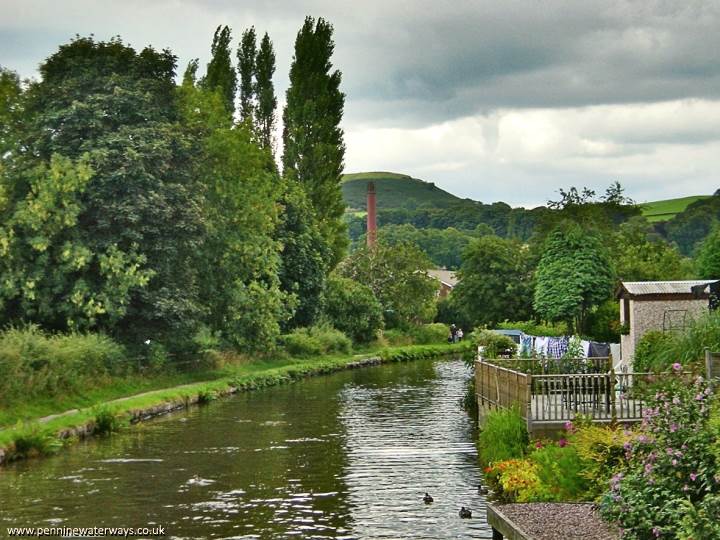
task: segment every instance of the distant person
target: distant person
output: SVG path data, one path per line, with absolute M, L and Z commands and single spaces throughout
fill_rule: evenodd
M 457 341 L 460 342 L 461 342 L 464 336 L 464 334 L 461 328 L 458 328 L 456 335 L 457 337 Z
M 450 341 L 451 343 L 455 343 L 457 339 L 457 328 L 455 324 L 453 322 L 450 327 Z

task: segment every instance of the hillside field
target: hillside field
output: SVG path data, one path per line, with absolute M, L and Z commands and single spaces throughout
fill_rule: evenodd
M 685 210 L 691 203 L 711 197 L 703 195 L 704 196 L 691 196 L 680 198 L 656 201 L 645 203 L 640 205 L 643 215 L 651 222 L 658 222 L 670 220 L 677 214 Z

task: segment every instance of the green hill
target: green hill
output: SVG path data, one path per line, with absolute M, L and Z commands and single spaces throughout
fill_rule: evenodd
M 344 199 L 350 212 L 366 211 L 366 194 L 368 182 L 373 181 L 377 192 L 377 203 L 378 209 L 383 209 L 419 206 L 423 205 L 438 208 L 444 208 L 463 200 L 437 187 L 434 183 L 428 182 L 406 175 L 389 172 L 363 172 L 343 175 L 341 187 Z
M 656 222 L 667 221 L 673 218 L 674 216 L 683 211 L 691 204 L 696 201 L 709 198 L 711 196 L 691 196 L 680 198 L 656 201 L 645 203 L 640 205 L 643 215 L 651 222 Z

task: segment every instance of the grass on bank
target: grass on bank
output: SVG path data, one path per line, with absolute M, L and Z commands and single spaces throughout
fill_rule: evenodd
M 460 353 L 470 349 L 470 343 L 458 344 L 415 345 L 404 347 L 369 349 L 363 354 L 329 355 L 311 359 L 281 358 L 248 361 L 226 366 L 215 372 L 216 379 L 159 389 L 119 400 L 110 401 L 105 399 L 99 388 L 95 397 L 99 400 L 76 412 L 54 418 L 44 423 L 21 423 L 0 431 L 0 448 L 7 448 L 9 459 L 17 459 L 51 453 L 70 441 L 60 441 L 56 435 L 61 431 L 90 424 L 101 427 L 100 431 L 113 431 L 129 423 L 135 411 L 144 410 L 166 403 L 179 403 L 191 401 L 207 402 L 230 387 L 235 387 L 243 391 L 292 382 L 314 374 L 330 373 L 368 356 L 377 355 L 385 362 L 404 361 L 435 357 L 454 352 Z M 156 381 L 168 381 L 160 377 Z
M 640 205 L 643 215 L 651 222 L 660 222 L 669 220 L 686 209 L 691 204 L 699 200 L 708 198 L 711 196 L 690 196 L 686 197 L 649 202 Z

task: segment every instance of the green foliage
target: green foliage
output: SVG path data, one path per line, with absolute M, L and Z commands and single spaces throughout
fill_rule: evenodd
M 281 282 L 279 278 L 281 244 L 274 238 L 279 218 L 276 203 L 281 194 L 282 184 L 276 173 L 269 171 L 267 165 L 271 158 L 268 151 L 259 147 L 254 141 L 250 126 L 244 124 L 233 127 L 223 117 L 211 95 L 199 89 L 183 88 L 183 111 L 190 125 L 195 126 L 195 137 L 201 142 L 200 157 L 194 167 L 196 175 L 204 189 L 203 215 L 208 226 L 204 245 L 198 251 L 197 265 L 203 277 L 198 287 L 206 314 L 205 321 L 212 332 L 218 332 L 225 341 L 238 349 L 246 351 L 266 350 L 280 334 L 280 324 L 290 316 L 286 309 L 286 295 L 281 292 Z M 203 118 L 217 119 L 210 122 L 202 122 Z
M 531 309 L 532 286 L 531 271 L 520 244 L 494 236 L 486 236 L 473 241 L 468 247 L 463 255 L 463 261 L 459 274 L 459 282 L 452 292 L 451 300 L 459 308 L 464 320 L 474 326 L 482 324 L 491 326 L 501 321 L 509 319 L 521 319 L 529 316 Z
M 636 372 L 657 372 L 666 371 L 675 360 L 672 355 L 672 349 L 674 341 L 674 335 L 660 331 L 648 331 L 637 343 L 633 360 L 633 370 Z
M 573 472 L 587 481 L 583 499 L 595 499 L 608 489 L 609 481 L 614 473 L 624 467 L 625 461 L 625 446 L 631 439 L 630 433 L 623 429 L 589 424 L 571 428 L 568 438 L 571 445 L 582 462 L 582 468 Z M 579 480 L 573 480 L 574 484 L 579 485 Z
M 529 335 L 539 336 L 558 337 L 566 336 L 569 332 L 566 323 L 562 322 L 552 323 L 538 323 L 534 321 L 503 321 L 496 325 L 498 329 L 520 330 Z
M 22 427 L 16 431 L 10 453 L 8 457 L 10 461 L 17 459 L 23 459 L 53 454 L 59 450 L 63 444 L 57 439 L 49 431 L 41 429 L 37 423 Z
M 406 243 L 414 244 L 425 253 L 435 266 L 451 269 L 458 269 L 462 261 L 463 253 L 474 238 L 472 234 L 456 230 L 452 228 L 444 229 L 416 229 L 413 225 L 407 224 L 403 225 L 389 225 L 378 228 L 378 240 L 388 245 L 396 245 Z M 366 241 L 365 235 L 358 240 L 362 243 Z
M 414 344 L 434 344 L 447 342 L 449 332 L 449 328 L 446 324 L 438 323 L 429 323 L 410 327 L 408 331 Z
M 484 419 L 479 436 L 479 455 L 481 463 L 485 466 L 505 460 L 524 457 L 529 441 L 526 422 L 516 407 L 509 409 L 497 409 L 490 412 Z
M 617 300 L 610 298 L 589 312 L 586 321 L 585 335 L 592 340 L 600 342 L 616 343 L 620 343 L 620 332 L 621 328 L 619 312 L 619 304 Z
M 720 276 L 720 226 L 716 225 L 709 235 L 699 245 L 695 262 L 697 277 L 704 279 L 720 279 L 716 276 Z
M 637 216 L 632 218 L 618 227 L 617 232 L 609 237 L 610 250 L 618 278 L 627 281 L 652 281 L 689 279 L 693 277 L 690 261 L 681 255 L 676 247 L 668 243 L 654 231 L 651 225 L 642 217 Z
M 531 453 L 529 457 L 530 461 L 536 465 L 536 472 L 539 482 L 537 486 L 519 498 L 519 502 L 535 501 L 558 502 L 568 502 L 586 500 L 586 493 L 590 484 L 588 480 L 584 475 L 585 465 L 574 445 L 548 443 L 543 445 Z
M 174 80 L 175 58 L 169 51 L 159 53 L 148 47 L 139 53 L 117 39 L 99 43 L 90 38 L 77 38 L 41 64 L 42 81 L 31 85 L 26 102 L 27 118 L 23 144 L 28 150 L 14 160 L 2 180 L 8 195 L 3 213 L 18 218 L 5 231 L 6 267 L 2 269 L 6 321 L 26 320 L 53 329 L 104 330 L 130 342 L 140 343 L 139 333 L 171 341 L 182 350 L 187 337 L 193 335 L 201 308 L 197 296 L 197 276 L 193 258 L 204 235 L 199 202 L 201 191 L 190 176 L 191 142 L 177 123 L 178 111 Z M 17 292 L 11 295 L 11 282 Z
M 240 78 L 239 96 L 240 102 L 240 118 L 243 120 L 248 120 L 252 121 L 255 104 L 256 91 L 254 80 L 256 73 L 256 32 L 254 26 L 243 31 L 240 44 L 237 51 L 238 71 Z
M 340 274 L 357 281 L 369 287 L 381 304 L 384 312 L 385 322 L 387 327 L 399 326 L 404 327 L 408 325 L 431 321 L 436 313 L 436 294 L 438 287 L 438 282 L 427 274 L 427 270 L 431 265 L 429 259 L 415 246 L 408 243 L 390 247 L 379 242 L 374 248 L 362 247 L 351 254 L 342 264 L 339 269 Z
M 507 355 L 514 356 L 517 350 L 517 344 L 508 336 L 482 328 L 477 328 L 470 334 L 469 339 L 478 347 L 483 347 L 483 357 L 488 358 L 497 358 L 501 355 Z
M 548 236 L 543 247 L 543 254 L 536 272 L 536 285 L 534 299 L 534 308 L 541 317 L 550 320 L 567 322 L 570 329 L 577 328 L 581 333 L 585 326 L 585 319 L 588 312 L 609 297 L 614 284 L 614 274 L 609 255 L 597 236 L 582 230 L 580 226 L 572 223 L 566 223 Z
M 652 331 L 645 334 L 638 342 L 633 362 L 634 372 L 651 371 L 663 371 L 669 369 L 672 363 L 678 362 L 684 366 L 700 371 L 704 369 L 704 357 L 706 348 L 715 351 L 720 350 L 720 312 L 710 312 L 691 321 L 683 332 L 667 333 Z
M 383 328 L 383 322 L 382 307 L 370 288 L 356 281 L 332 274 L 327 281 L 324 297 L 324 313 L 329 322 L 336 328 L 344 333 L 357 343 L 368 343 L 377 337 L 378 331 Z
M 198 393 L 197 397 L 198 399 L 198 404 L 205 405 L 203 404 L 208 404 L 217 399 L 217 395 L 214 391 L 206 389 L 201 389 Z
M 712 230 L 717 224 L 720 217 L 720 196 L 715 195 L 692 203 L 682 212 L 678 214 L 664 225 L 664 230 L 668 239 L 677 244 L 682 254 L 691 255 L 697 246 Z
M 7 159 L 6 154 L 17 148 L 16 147 L 23 116 L 23 92 L 20 80 L 17 74 L 0 66 L 0 171 L 2 171 L 2 163 Z
M 328 271 L 328 260 L 330 256 L 330 248 L 321 232 L 311 205 L 304 191 L 296 182 L 286 181 L 281 200 L 284 209 L 276 235 L 278 240 L 283 245 L 279 275 L 282 290 L 295 299 L 293 316 L 286 327 L 310 326 L 316 322 L 321 312 L 322 296 Z
M 295 40 L 295 52 L 289 75 L 290 83 L 286 95 L 286 104 L 283 114 L 283 173 L 288 179 L 298 182 L 305 190 L 317 216 L 321 232 L 331 250 L 330 267 L 334 267 L 339 261 L 347 245 L 347 239 L 344 225 L 341 220 L 345 207 L 339 185 L 344 164 L 345 147 L 343 130 L 340 126 L 343 113 L 345 96 L 340 90 L 341 74 L 339 70 L 332 71 L 331 57 L 334 49 L 332 25 L 322 18 L 307 17 Z
M 708 196 L 692 196 L 686 197 L 648 202 L 640 206 L 643 216 L 651 223 L 666 221 L 673 218 L 677 214 L 682 212 L 691 204 L 699 200 L 708 198 Z
M 109 374 L 122 374 L 127 368 L 125 350 L 110 338 L 97 334 L 82 334 L 48 335 L 39 330 L 38 326 L 29 326 L 23 329 L 10 328 L 0 333 L 0 404 L 7 404 L 15 400 L 32 396 L 50 396 L 76 392 L 87 386 L 92 386 L 100 382 Z
M 310 357 L 333 353 L 349 353 L 352 348 L 352 343 L 350 339 L 341 332 L 329 326 L 315 326 L 308 328 L 297 328 L 292 333 L 281 336 L 281 343 L 285 349 L 291 356 L 300 357 Z
M 257 102 L 255 109 L 255 124 L 261 145 L 265 148 L 272 150 L 274 143 L 274 134 L 276 115 L 277 100 L 272 79 L 275 71 L 275 64 L 276 58 L 272 42 L 265 32 L 259 47 L 255 63 L 255 74 L 256 80 L 254 88 Z
M 237 86 L 237 77 L 231 61 L 231 47 L 232 37 L 230 28 L 227 26 L 218 26 L 215 31 L 211 48 L 211 59 L 207 67 L 206 75 L 202 81 L 202 86 L 208 90 L 216 92 L 222 97 L 222 101 L 227 112 L 232 115 L 235 109 L 235 94 Z
M 376 189 L 378 210 L 408 207 L 416 208 L 424 205 L 439 208 L 447 207 L 462 200 L 438 187 L 434 183 L 428 182 L 405 175 L 386 172 L 378 172 L 376 173 L 359 173 L 343 175 L 341 186 L 343 197 L 349 209 L 360 210 L 366 210 L 367 199 L 366 195 L 368 182 L 373 181 Z
M 103 435 L 119 431 L 121 428 L 123 423 L 119 414 L 113 409 L 106 405 L 98 406 L 94 411 L 94 426 L 93 433 Z

